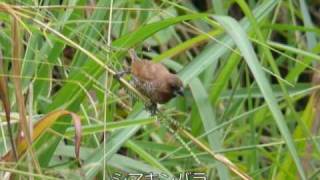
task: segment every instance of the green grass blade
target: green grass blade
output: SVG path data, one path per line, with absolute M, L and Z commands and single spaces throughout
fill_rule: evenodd
M 215 117 L 215 114 L 209 100 L 206 90 L 201 82 L 198 78 L 195 78 L 188 84 L 191 90 L 193 98 L 195 102 L 202 121 L 202 127 L 203 125 L 205 131 L 208 132 L 215 128 L 218 124 Z M 222 149 L 223 149 L 222 144 L 223 144 L 222 139 L 222 135 L 219 131 L 215 131 L 215 132 L 208 134 L 208 140 L 212 151 L 218 151 Z M 222 179 L 228 179 L 230 175 L 227 169 L 223 164 L 219 163 L 218 164 L 218 168 L 219 177 Z M 177 71 L 182 68 L 179 64 L 172 61 L 166 61 L 166 64 L 170 67 Z
M 179 73 L 182 79 L 187 83 L 193 78 L 197 76 L 202 72 L 215 61 L 216 61 L 225 54 L 229 52 L 230 50 L 230 46 L 231 48 L 234 44 L 231 38 L 227 36 L 226 36 L 221 39 L 219 43 L 212 44 L 205 48 L 203 50 L 198 56 Z M 277 2 L 278 1 L 272 0 L 268 1 L 267 1 L 261 5 L 256 8 L 253 13 L 257 20 L 257 21 L 261 21 L 264 17 L 268 15 L 275 6 Z M 243 19 L 241 22 L 241 26 L 245 29 L 249 29 L 249 23 L 247 19 Z
M 274 96 L 270 85 L 259 62 L 257 57 L 250 42 L 249 41 L 245 32 L 237 22 L 233 19 L 229 17 L 215 16 L 214 18 L 223 26 L 228 33 L 234 40 L 245 59 L 261 91 L 264 96 L 264 98 L 268 105 L 270 110 L 271 111 L 281 133 L 286 143 L 302 179 L 306 179 L 306 177 L 300 160 L 289 130 L 287 126 L 283 115 L 280 110 L 280 108 Z

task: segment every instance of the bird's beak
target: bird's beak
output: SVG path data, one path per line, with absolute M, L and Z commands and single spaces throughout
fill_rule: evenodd
M 180 88 L 173 93 L 177 96 L 184 96 L 184 89 L 182 88 Z

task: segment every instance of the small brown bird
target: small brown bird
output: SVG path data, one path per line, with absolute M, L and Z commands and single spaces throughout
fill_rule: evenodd
M 167 68 L 163 65 L 159 63 L 155 63 L 147 60 L 139 60 L 134 50 L 130 48 L 129 52 L 131 59 L 131 64 L 130 69 L 119 73 L 116 75 L 119 77 L 126 73 L 131 73 L 133 80 L 133 84 L 136 89 L 151 100 L 151 104 L 146 106 L 147 109 L 151 111 L 151 114 L 155 114 L 157 110 L 157 104 L 163 104 L 167 102 L 178 95 L 183 96 L 183 90 L 184 90 L 182 81 L 178 77 L 178 76 L 169 72 Z

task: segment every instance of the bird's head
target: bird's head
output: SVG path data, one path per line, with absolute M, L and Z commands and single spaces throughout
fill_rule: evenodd
M 172 94 L 175 96 L 184 96 L 184 89 L 182 81 L 175 75 L 172 75 L 171 78 L 169 78 L 168 82 L 170 86 Z

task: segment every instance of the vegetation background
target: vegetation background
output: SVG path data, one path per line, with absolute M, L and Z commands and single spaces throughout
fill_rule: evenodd
M 317 179 L 320 175 L 320 143 L 319 138 L 320 110 L 318 89 L 320 80 L 318 67 L 320 47 L 319 41 L 320 3 L 314 0 L 150 0 L 2 0 L 0 7 L 0 46 L 1 50 L 0 79 L 0 97 L 2 101 L 0 135 L 0 151 L 3 156 L 0 164 L 1 178 L 44 179 L 102 179 L 123 178 L 133 173 L 153 174 L 178 178 L 182 175 L 201 176 L 203 172 L 208 179 Z M 128 48 L 134 48 L 140 57 L 164 64 L 179 76 L 186 86 L 185 97 L 179 97 L 162 106 L 158 115 L 152 116 L 144 110 L 145 98 L 130 85 L 130 76 L 122 78 L 121 82 L 114 78 L 115 73 L 127 67 Z M 16 151 L 11 150 L 10 133 L 12 131 Z M 8 128 L 7 120 L 12 123 Z

